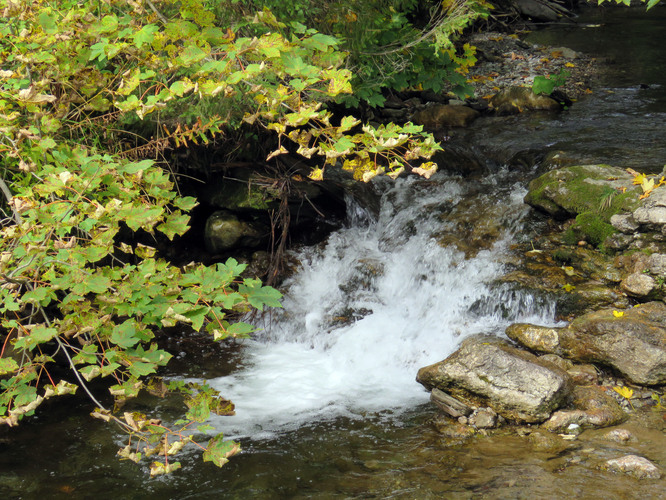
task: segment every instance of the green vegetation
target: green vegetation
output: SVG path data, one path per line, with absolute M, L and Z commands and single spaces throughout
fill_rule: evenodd
M 559 73 L 547 76 L 536 76 L 533 81 L 532 90 L 535 94 L 551 95 L 556 87 L 562 86 L 566 83 L 566 79 L 570 76 L 570 72 L 562 69 Z
M 211 413 L 230 414 L 234 406 L 206 385 L 165 383 L 154 376 L 172 357 L 154 341 L 158 329 L 182 324 L 218 339 L 249 336 L 254 328 L 236 320 L 247 311 L 279 306 L 280 293 L 254 279 L 239 277 L 245 267 L 234 260 L 208 267 L 194 263 L 180 268 L 161 257 L 159 248 L 185 234 L 196 200 L 180 194 L 168 168 L 167 149 L 213 141 L 238 132 L 276 144 L 266 163 L 288 152 L 313 160 L 312 180 L 322 180 L 325 167 L 345 168 L 364 182 L 381 173 L 394 177 L 405 171 L 429 177 L 437 166 L 427 160 L 441 147 L 413 124 L 372 127 L 351 116 L 333 116 L 326 103 L 381 103 L 384 89 L 462 87 L 465 67 L 475 60 L 470 46 L 457 54 L 449 38 L 484 12 L 485 2 L 473 0 L 428 4 L 429 22 L 420 23 L 424 6 L 414 1 L 330 2 L 249 2 L 210 0 L 152 1 L 0 0 L 0 210 L 3 215 L 0 231 L 0 423 L 14 426 L 34 413 L 45 400 L 83 389 L 96 406 L 91 415 L 120 425 L 131 438 L 118 455 L 137 462 L 155 455 L 150 474 L 168 473 L 180 467 L 172 458 L 198 434 L 212 430 L 203 425 Z M 94 379 L 104 379 L 117 408 L 143 390 L 182 393 L 189 409 L 182 419 L 167 427 L 157 418 L 133 412 L 113 412 L 94 395 L 88 384 Z M 200 445 L 204 459 L 222 466 L 240 447 L 219 435 Z

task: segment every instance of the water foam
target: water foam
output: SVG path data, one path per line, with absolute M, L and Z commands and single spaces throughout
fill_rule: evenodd
M 380 219 L 363 227 L 349 227 L 333 234 L 323 249 L 307 249 L 299 255 L 303 268 L 288 281 L 283 312 L 272 319 L 264 331 L 246 345 L 246 357 L 242 368 L 232 375 L 210 381 L 211 385 L 236 404 L 237 416 L 223 418 L 217 423 L 227 435 L 255 437 L 301 425 L 309 421 L 344 415 L 353 416 L 389 409 L 399 411 L 427 400 L 429 394 L 414 380 L 418 368 L 439 361 L 451 353 L 465 336 L 476 333 L 500 333 L 508 323 L 493 305 L 470 311 L 473 304 L 507 300 L 506 296 L 494 296 L 488 284 L 502 273 L 501 254 L 506 251 L 508 234 L 491 248 L 468 259 L 455 248 L 440 246 L 432 236 L 441 226 L 441 218 L 430 206 L 458 203 L 465 194 L 463 181 L 451 179 L 436 184 L 410 180 L 400 182 L 385 194 Z M 522 196 L 508 195 L 503 201 L 514 215 L 509 226 L 515 229 L 524 212 Z M 518 298 L 513 306 L 512 318 L 540 315 L 532 308 L 533 302 Z M 492 205 L 481 209 L 493 210 Z

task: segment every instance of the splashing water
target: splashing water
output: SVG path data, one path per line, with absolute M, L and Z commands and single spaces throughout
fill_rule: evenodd
M 476 333 L 501 333 L 511 320 L 552 322 L 553 310 L 540 308 L 530 299 L 515 292 L 503 294 L 491 291 L 490 283 L 502 274 L 509 241 L 520 228 L 527 209 L 522 205 L 523 187 L 498 188 L 494 178 L 486 179 L 485 186 L 474 185 L 474 194 L 466 181 L 441 174 L 436 181 L 404 180 L 392 185 L 383 195 L 379 220 L 359 223 L 359 210 L 353 209 L 357 223 L 333 234 L 322 249 L 305 249 L 298 257 L 303 268 L 287 282 L 283 311 L 273 317 L 256 339 L 246 343 L 244 364 L 233 374 L 209 382 L 235 403 L 237 415 L 216 421 L 226 435 L 264 437 L 277 431 L 291 429 L 315 420 L 389 410 L 392 414 L 427 400 L 428 394 L 415 380 L 417 369 L 446 358 L 464 337 Z M 445 212 L 474 196 L 474 210 L 488 211 L 504 230 L 494 243 L 470 259 L 454 247 L 442 247 L 432 235 L 448 227 Z

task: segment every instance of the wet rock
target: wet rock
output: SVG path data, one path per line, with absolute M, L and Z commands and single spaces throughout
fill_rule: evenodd
M 606 461 L 602 468 L 614 472 L 621 472 L 635 477 L 639 479 L 658 479 L 661 477 L 661 473 L 658 467 L 648 459 L 635 455 L 627 455 L 619 458 Z
M 210 253 L 217 254 L 238 246 L 254 247 L 260 245 L 268 233 L 268 229 L 256 223 L 241 221 L 238 217 L 231 213 L 226 211 L 217 211 L 212 214 L 207 221 L 205 229 L 205 241 L 206 247 Z
M 559 454 L 565 450 L 570 446 L 567 442 L 551 432 L 546 432 L 537 430 L 528 434 L 527 438 L 535 451 L 548 453 L 555 455 Z
M 598 363 L 614 368 L 631 381 L 641 385 L 657 385 L 666 383 L 666 304 L 659 302 L 651 302 L 622 312 L 621 316 L 608 309 L 589 313 L 574 320 L 568 327 L 560 328 L 539 327 L 534 325 L 518 324 L 511 325 L 506 331 L 507 336 L 524 346 L 535 351 L 553 353 L 576 361 Z
M 506 329 L 506 333 L 509 338 L 534 351 L 555 354 L 561 353 L 560 336 L 561 328 L 550 328 L 528 324 L 513 324 Z
M 605 440 L 620 443 L 626 443 L 630 441 L 636 441 L 636 439 L 630 431 L 622 428 L 617 428 L 619 429 L 614 429 L 604 434 L 602 437 Z
M 596 366 L 589 364 L 574 364 L 571 368 L 566 370 L 570 376 L 574 385 L 593 385 L 598 383 L 598 372 Z
M 481 408 L 474 411 L 472 415 L 468 417 L 468 424 L 476 428 L 494 428 L 497 424 L 497 413 L 491 408 Z
M 434 130 L 453 127 L 466 127 L 474 121 L 481 113 L 466 106 L 454 105 L 433 105 L 415 113 L 412 118 L 414 123 L 422 125 L 426 128 Z
M 578 386 L 573 389 L 572 396 L 572 406 L 576 409 L 570 410 L 562 410 L 555 412 L 544 425 L 545 429 L 556 432 L 566 432 L 573 424 L 582 428 L 605 427 L 616 425 L 626 420 L 627 416 L 615 399 L 607 394 L 599 386 Z
M 655 289 L 657 285 L 655 279 L 648 275 L 643 273 L 633 273 L 626 278 L 621 282 L 620 287 L 624 292 L 631 296 L 638 298 L 644 298 L 649 296 Z
M 434 425 L 438 433 L 447 440 L 450 445 L 458 444 L 474 436 L 476 432 L 475 429 L 465 424 L 462 424 L 458 422 L 453 422 L 446 418 L 442 419 L 441 418 L 434 421 Z
M 540 422 L 548 418 L 552 412 L 560 406 L 569 394 L 570 382 L 566 373 L 551 365 L 540 362 L 536 356 L 513 347 L 498 339 L 485 336 L 479 336 L 465 340 L 456 352 L 443 361 L 420 369 L 416 380 L 429 389 L 434 387 L 446 391 L 469 406 L 488 406 L 507 419 L 525 422 Z
M 533 110 L 538 110 L 557 111 L 561 109 L 560 104 L 550 97 L 535 94 L 530 87 L 510 87 L 500 91 L 490 99 L 490 106 L 494 109 L 497 114 L 502 115 L 518 114 L 524 111 Z
M 641 203 L 638 198 L 641 193 L 639 188 L 633 185 L 633 177 L 621 168 L 601 164 L 595 165 L 570 166 L 551 171 L 530 182 L 525 202 L 537 209 L 543 211 L 556 218 L 569 218 L 587 212 L 598 213 L 605 199 L 611 201 L 609 208 L 617 212 L 621 211 L 630 212 Z M 623 188 L 627 188 L 625 193 L 619 193 Z

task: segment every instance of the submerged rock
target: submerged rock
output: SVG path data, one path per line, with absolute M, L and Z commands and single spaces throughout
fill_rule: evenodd
M 541 362 L 536 356 L 511 346 L 499 339 L 485 336 L 479 336 L 465 340 L 456 352 L 443 361 L 420 369 L 416 380 L 429 389 L 436 388 L 448 392 L 469 406 L 488 406 L 507 419 L 522 422 L 542 422 L 567 399 L 570 388 L 570 381 L 566 373 L 553 365 Z
M 619 429 L 614 429 L 604 434 L 602 437 L 604 440 L 620 443 L 626 443 L 630 441 L 636 441 L 636 439 L 630 431 L 622 428 L 617 428 Z
M 527 348 L 541 352 L 557 354 L 576 361 L 597 363 L 614 368 L 634 383 L 645 385 L 657 385 L 666 383 L 666 304 L 659 302 L 651 302 L 625 311 L 616 311 L 608 309 L 589 313 L 574 320 L 568 327 L 560 328 L 541 327 L 528 324 L 514 324 L 507 328 L 506 333 L 509 337 Z
M 627 455 L 619 458 L 606 461 L 602 468 L 614 472 L 619 472 L 631 475 L 639 479 L 658 479 L 661 477 L 661 473 L 658 467 L 649 460 L 643 457 L 635 455 Z

